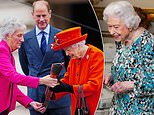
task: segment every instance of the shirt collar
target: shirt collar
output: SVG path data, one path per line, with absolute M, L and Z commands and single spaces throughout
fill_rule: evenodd
M 47 26 L 43 31 L 47 34 L 49 34 L 50 27 L 49 23 Z M 36 28 L 36 35 L 40 35 L 39 34 L 42 30 L 39 29 L 37 25 Z

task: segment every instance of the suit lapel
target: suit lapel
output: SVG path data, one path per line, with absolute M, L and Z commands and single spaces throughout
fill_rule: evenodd
M 54 41 L 54 34 L 52 30 L 52 27 L 50 27 L 50 31 L 49 36 L 48 47 L 50 45 L 51 48 L 51 43 L 55 42 Z
M 54 41 L 54 36 L 51 25 L 50 27 L 49 37 L 48 42 L 48 43 L 47 47 L 46 52 L 51 52 L 52 50 L 51 49 L 51 45 Z M 45 52 L 44 58 L 47 56 Z
M 43 57 L 42 53 L 40 49 L 37 53 L 39 53 L 40 56 L 42 61 L 42 67 L 44 63 L 45 64 L 44 62 L 46 62 L 46 59 L 50 57 L 48 57 L 49 55 L 48 56 L 49 52 L 51 56 L 54 52 L 51 48 L 51 45 L 54 41 L 54 35 L 56 34 L 51 25 L 50 27 L 49 38 L 47 48 L 44 56 Z M 35 44 L 34 48 L 37 48 L 37 50 L 39 46 L 38 43 L 39 42 L 33 41 Z M 35 40 L 37 40 L 36 37 L 37 36 L 35 36 Z M 34 34 L 32 35 L 37 35 L 35 34 Z M 37 43 L 37 44 L 36 45 L 36 43 Z
M 37 56 L 38 54 L 38 58 L 39 56 L 41 60 L 43 59 L 43 55 L 39 47 L 39 46 L 36 36 L 36 32 L 34 28 L 32 32 L 29 37 L 30 38 L 32 39 L 29 39 L 29 44 L 30 44 L 33 51 Z

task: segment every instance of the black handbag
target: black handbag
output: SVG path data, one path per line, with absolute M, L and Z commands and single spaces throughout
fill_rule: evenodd
M 90 115 L 90 113 L 88 109 L 88 104 L 87 106 L 86 100 L 84 96 L 83 86 L 81 84 L 78 89 L 78 94 L 76 104 L 75 115 Z

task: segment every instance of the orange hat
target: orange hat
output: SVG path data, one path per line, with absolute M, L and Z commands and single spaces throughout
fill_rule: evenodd
M 74 28 L 70 28 L 60 32 L 55 35 L 57 36 L 54 36 L 54 40 L 55 40 L 53 44 L 53 50 L 59 50 L 65 48 L 81 41 L 86 39 L 87 38 L 87 34 L 81 35 L 81 27 L 72 27 Z

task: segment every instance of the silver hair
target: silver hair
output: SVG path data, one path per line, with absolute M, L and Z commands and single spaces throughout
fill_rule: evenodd
M 72 45 L 71 47 L 75 48 L 78 47 L 85 45 L 86 41 L 84 40 L 81 41 Z
M 3 19 L 5 20 L 1 23 L 4 23 L 0 25 L 0 41 L 3 39 L 7 39 L 5 38 L 7 34 L 8 34 L 12 35 L 15 31 L 19 29 L 23 29 L 25 31 L 26 30 L 26 26 L 23 22 L 18 20 L 17 18 L 13 17 L 12 17 L 8 19 Z
M 106 22 L 107 21 L 109 16 L 115 16 L 124 22 L 126 26 L 130 29 L 134 29 L 138 28 L 139 24 L 141 20 L 140 18 L 135 11 L 132 5 L 127 1 L 115 1 L 117 2 L 113 2 L 108 5 L 104 10 L 103 14 L 103 18 Z

